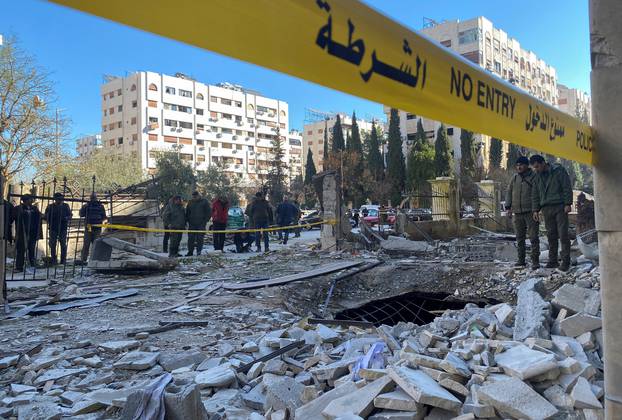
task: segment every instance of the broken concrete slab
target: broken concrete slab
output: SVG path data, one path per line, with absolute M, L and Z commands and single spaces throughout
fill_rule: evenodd
M 549 354 L 530 349 L 522 344 L 509 349 L 502 353 L 497 354 L 495 359 L 498 366 L 502 368 L 508 374 L 522 380 L 526 380 L 542 374 L 557 367 L 557 363 L 553 354 Z
M 319 397 L 300 407 L 295 410 L 295 419 L 321 420 L 325 420 L 325 418 L 322 414 L 322 410 L 326 408 L 332 401 L 354 392 L 358 389 L 354 383 L 350 381 L 327 392 L 319 396 Z
M 447 372 L 458 375 L 468 378 L 471 376 L 471 371 L 466 363 L 459 357 L 455 353 L 449 352 L 445 357 L 443 361 L 440 363 L 440 367 Z
M 160 355 L 160 352 L 150 352 L 134 351 L 126 353 L 123 357 L 113 364 L 113 367 L 117 369 L 140 370 L 145 370 L 155 366 Z
M 44 384 L 49 381 L 54 381 L 68 376 L 72 376 L 86 371 L 89 369 L 85 368 L 64 369 L 51 369 L 46 371 L 37 377 L 34 381 L 34 385 L 39 385 Z
M 565 392 L 563 388 L 558 385 L 554 385 L 544 390 L 543 395 L 550 403 L 559 408 L 565 409 L 569 409 L 573 407 L 573 401 L 571 397 Z
M 209 416 L 201 400 L 201 395 L 198 388 L 195 384 L 189 384 L 180 386 L 169 384 L 165 390 L 164 395 L 165 416 L 167 420 L 184 420 L 189 419 L 204 420 L 208 420 Z
M 330 402 L 322 412 L 325 417 L 330 420 L 335 419 L 344 414 L 354 414 L 365 418 L 374 410 L 374 400 L 378 395 L 387 391 L 394 387 L 393 378 L 386 376 L 372 382 L 353 392 Z
M 564 319 L 560 322 L 560 328 L 563 334 L 570 337 L 577 337 L 585 333 L 602 328 L 602 319 L 599 317 L 590 315 L 583 313 L 578 313 Z
M 349 372 L 349 367 L 355 363 L 356 359 L 352 358 L 353 359 L 343 359 L 339 361 L 322 366 L 311 369 L 310 372 L 318 381 L 322 381 L 333 380 L 338 378 L 344 375 Z
M 514 309 L 506 303 L 499 306 L 495 311 L 495 315 L 500 323 L 508 326 L 512 326 L 513 324 L 515 313 Z
M 600 308 L 601 301 L 600 296 L 600 292 L 596 290 L 579 287 L 571 284 L 565 284 L 554 292 L 553 293 L 553 297 L 552 304 L 558 308 L 563 308 L 574 314 L 582 312 L 592 315 L 597 315 Z
M 304 390 L 304 386 L 291 377 L 285 376 L 281 376 L 270 374 L 265 374 L 263 377 L 263 384 L 265 385 L 266 393 L 266 408 L 271 408 L 274 410 L 288 409 L 290 412 L 294 412 L 297 408 L 303 405 L 301 397 Z
M 389 376 L 409 395 L 416 401 L 423 404 L 430 405 L 452 411 L 458 411 L 462 404 L 456 397 L 436 383 L 432 378 L 420 370 L 416 370 L 401 366 L 397 367 L 390 366 L 388 369 Z
M 12 396 L 16 396 L 23 393 L 28 392 L 36 392 L 37 388 L 33 386 L 28 385 L 18 384 L 14 383 L 10 384 L 10 391 Z
M 518 293 L 515 319 L 514 324 L 513 339 L 517 341 L 522 341 L 529 337 L 543 338 L 548 339 L 550 335 L 551 311 L 550 303 L 544 300 L 547 292 L 542 279 L 535 278 L 531 278 L 521 284 L 518 289 Z
M 140 346 L 140 342 L 136 340 L 122 340 L 120 341 L 109 341 L 99 344 L 98 347 L 108 352 L 118 353 L 123 352 L 137 348 Z
M 40 402 L 21 406 L 17 409 L 17 420 L 60 420 L 62 416 L 62 411 L 58 405 L 50 402 Z
M 19 354 L 17 355 L 13 355 L 0 358 L 0 369 L 4 369 L 9 367 L 12 366 L 17 365 L 20 356 Z
M 183 367 L 196 365 L 201 363 L 208 357 L 203 352 L 195 351 L 184 351 L 186 352 L 170 353 L 164 353 L 160 355 L 158 362 L 163 369 L 169 372 Z
M 200 388 L 213 387 L 225 387 L 236 381 L 236 376 L 234 371 L 228 364 L 224 364 L 198 373 L 195 377 L 195 382 Z
M 506 413 L 516 418 L 521 418 L 537 420 L 538 419 L 545 419 L 557 414 L 558 410 L 550 403 L 522 381 L 516 378 L 510 378 L 510 379 L 493 383 L 479 387 L 476 392 L 479 400 L 484 403 L 489 404 L 502 413 Z
M 421 412 L 423 409 L 423 405 L 416 402 L 413 398 L 400 388 L 398 386 L 394 391 L 378 395 L 374 400 L 374 407 L 389 410 L 396 410 L 417 412 Z
M 593 393 L 590 385 L 588 381 L 583 377 L 579 377 L 576 382 L 570 394 L 573 401 L 574 407 L 579 408 L 595 409 L 599 409 L 603 408 L 602 404 L 601 404 Z
M 368 420 L 422 420 L 425 415 L 425 409 L 417 412 L 401 411 L 385 410 L 374 414 L 369 417 L 368 416 Z

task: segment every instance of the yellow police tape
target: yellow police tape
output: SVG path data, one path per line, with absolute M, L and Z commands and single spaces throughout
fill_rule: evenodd
M 174 229 L 143 228 L 139 227 L 115 224 L 90 224 L 86 226 L 90 232 L 93 227 L 130 231 L 167 233 L 221 233 L 230 234 L 241 233 L 270 232 L 289 229 L 304 228 L 325 224 L 332 225 L 336 225 L 336 220 L 328 220 L 300 225 L 293 225 L 255 229 L 219 230 L 196 230 Z
M 412 113 L 515 143 L 540 151 L 588 164 L 592 164 L 593 134 L 589 126 L 515 87 L 437 43 L 411 30 L 356 0 L 126 0 L 50 0 L 57 3 L 298 77 Z M 511 58 L 502 57 L 500 64 L 525 86 L 523 81 L 544 77 L 527 71 Z M 483 34 L 474 28 L 459 42 L 472 45 L 483 44 Z M 554 99 L 557 92 L 544 92 Z M 254 117 L 254 111 L 247 111 L 247 117 Z

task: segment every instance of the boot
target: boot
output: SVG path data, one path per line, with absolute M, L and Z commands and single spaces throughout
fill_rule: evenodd
M 524 260 L 520 260 L 518 261 L 513 265 L 516 267 L 524 267 L 526 266 L 526 262 Z
M 548 268 L 555 268 L 559 267 L 559 263 L 555 260 L 549 260 L 545 267 Z

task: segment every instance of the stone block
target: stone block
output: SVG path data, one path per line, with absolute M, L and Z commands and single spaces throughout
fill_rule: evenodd
M 123 352 L 137 348 L 140 346 L 140 342 L 136 340 L 124 340 L 122 341 L 108 341 L 100 344 L 97 346 L 107 352 L 118 353 Z
M 579 377 L 576 382 L 570 394 L 574 404 L 575 409 L 576 408 L 599 409 L 603 408 L 602 405 L 593 393 L 590 385 L 588 381 L 583 377 Z
M 440 385 L 444 388 L 451 391 L 455 394 L 458 394 L 464 397 L 465 397 L 469 395 L 469 391 L 465 386 L 460 383 L 447 378 L 440 381 L 439 384 Z
M 458 411 L 462 405 L 460 401 L 421 370 L 416 370 L 401 366 L 397 367 L 388 367 L 389 376 L 409 395 L 417 402 L 453 411 Z
M 12 383 L 11 385 L 10 383 L 10 391 L 12 396 L 16 396 L 23 393 L 28 392 L 36 392 L 37 388 L 33 386 Z
M 394 391 L 378 395 L 374 400 L 374 406 L 381 409 L 406 411 L 419 412 L 423 411 L 423 405 L 416 402 L 413 398 L 400 388 L 398 386 Z
M 92 400 L 88 398 L 84 398 L 73 405 L 71 411 L 71 415 L 75 416 L 92 413 L 101 409 L 105 407 L 105 405 L 98 401 Z
M 113 364 L 113 367 L 117 369 L 138 370 L 146 370 L 152 367 L 157 363 L 160 353 L 158 352 L 153 353 L 149 352 L 134 351 L 126 354 Z
M 518 296 L 516 308 L 513 337 L 514 341 L 522 341 L 529 337 L 543 338 L 548 339 L 550 335 L 551 311 L 550 304 L 545 300 L 546 292 L 543 280 L 533 278 L 527 280 L 520 285 L 518 289 Z
M 51 369 L 46 371 L 37 377 L 33 382 L 36 386 L 44 384 L 49 381 L 55 381 L 62 378 L 79 374 L 88 370 L 87 368 L 76 368 L 74 369 Z
M 164 398 L 165 414 L 166 420 L 184 420 L 188 419 L 199 420 L 208 420 L 208 414 L 201 400 L 201 395 L 198 386 L 193 384 L 182 386 L 170 385 L 165 389 Z
M 442 359 L 435 358 L 419 354 L 411 353 L 402 351 L 400 355 L 401 358 L 409 362 L 410 366 L 415 367 L 422 366 L 438 370 L 443 370 L 441 366 Z
M 559 408 L 566 409 L 571 409 L 574 403 L 571 397 L 565 392 L 563 388 L 558 385 L 554 385 L 544 390 L 543 395 L 550 403 Z
M 445 357 L 444 360 L 440 363 L 440 367 L 444 370 L 449 373 L 459 375 L 469 379 L 471 375 L 471 371 L 466 363 L 459 357 L 453 353 L 449 352 Z
M 494 313 L 499 322 L 500 323 L 508 326 L 512 326 L 513 324 L 515 313 L 514 309 L 510 305 L 503 303 L 496 309 Z
M 369 416 L 367 420 L 422 420 L 424 417 L 425 410 L 412 412 L 406 411 L 399 411 L 385 410 Z
M 202 363 L 206 359 L 206 355 L 204 353 L 197 351 L 184 351 L 186 352 L 169 353 L 165 353 L 161 354 L 158 363 L 162 366 L 164 370 L 171 372 L 182 367 L 191 366 Z
M 200 388 L 213 387 L 226 387 L 233 383 L 236 379 L 235 372 L 231 369 L 229 365 L 225 364 L 198 373 L 195 377 L 195 382 Z
M 590 315 L 583 313 L 579 313 L 566 318 L 560 322 L 560 329 L 563 334 L 570 337 L 577 337 L 586 332 L 588 332 L 602 328 L 602 319 L 599 317 Z
M 554 306 L 565 309 L 572 313 L 577 313 L 584 312 L 591 315 L 597 315 L 601 304 L 600 294 L 598 290 L 588 289 L 569 284 L 565 284 L 553 293 L 553 298 L 552 302 Z
M 263 411 L 265 410 L 266 403 L 266 399 L 265 386 L 262 382 L 251 389 L 249 392 L 240 394 L 245 405 L 252 409 Z
M 330 420 L 335 419 L 344 414 L 354 414 L 365 418 L 374 410 L 374 400 L 379 394 L 389 391 L 394 385 L 393 380 L 389 376 L 385 376 L 368 384 L 361 388 L 349 394 L 345 395 L 330 402 L 322 412 L 325 417 Z
M 60 420 L 62 416 L 62 411 L 58 405 L 50 402 L 41 402 L 39 403 L 28 404 L 19 407 L 17 411 L 17 420 Z
M 533 350 L 523 345 L 519 345 L 509 349 L 502 353 L 496 355 L 496 364 L 500 367 L 508 374 L 522 380 L 528 379 L 542 374 L 557 367 L 554 354 L 548 354 Z
M 310 371 L 315 378 L 319 381 L 323 381 L 334 380 L 348 373 L 349 372 L 349 368 L 357 359 L 345 359 L 319 367 L 315 367 Z
M 515 378 L 509 379 L 482 386 L 477 389 L 478 400 L 485 404 L 489 404 L 502 413 L 506 413 L 516 418 L 533 419 L 545 419 L 557 414 L 558 410 L 555 407 L 526 384 L 520 380 Z
M 328 406 L 334 400 L 354 392 L 359 388 L 352 382 L 348 382 L 323 394 L 314 400 L 296 409 L 295 414 L 295 419 L 316 420 L 325 420 L 325 418 L 322 414 L 322 410 Z
M 333 343 L 339 341 L 340 335 L 333 329 L 322 324 L 318 324 L 316 328 L 316 332 L 317 332 L 320 338 L 322 343 Z
M 285 376 L 281 376 L 270 374 L 265 374 L 263 377 L 263 383 L 266 388 L 266 408 L 271 408 L 274 410 L 289 409 L 290 412 L 294 412 L 299 407 L 303 405 L 302 402 L 301 397 L 304 390 L 304 386 L 291 377 Z

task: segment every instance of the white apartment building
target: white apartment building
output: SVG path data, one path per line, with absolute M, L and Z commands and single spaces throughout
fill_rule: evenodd
M 292 180 L 298 176 L 304 176 L 304 163 L 302 159 L 303 153 L 303 146 L 302 148 L 303 139 L 302 135 L 299 131 L 295 130 L 291 130 L 287 138 L 287 147 L 289 151 L 289 158 L 288 165 L 290 180 Z
M 285 161 L 290 163 L 290 143 L 287 138 L 289 131 L 289 110 L 286 102 L 262 96 L 254 92 L 232 84 L 206 85 L 179 73 L 174 76 L 142 71 L 123 78 L 112 77 L 101 87 L 102 103 L 102 142 L 105 149 L 136 156 L 145 170 L 154 171 L 156 151 L 174 149 L 198 171 L 204 170 L 212 163 L 221 162 L 226 165 L 226 172 L 231 176 L 242 178 L 250 183 L 257 179 L 261 180 L 273 164 L 272 142 L 279 134 L 285 153 Z
M 102 148 L 101 134 L 97 134 L 95 135 L 89 135 L 81 137 L 76 140 L 76 150 L 79 157 L 87 157 L 93 154 L 97 150 Z
M 492 22 L 482 15 L 465 21 L 454 20 L 428 24 L 420 31 L 425 35 L 456 52 L 468 60 L 547 103 L 555 106 L 558 102 L 557 74 L 556 69 L 548 64 L 534 53 L 521 47 L 519 41 L 511 37 L 504 31 L 494 26 Z M 416 133 L 417 117 L 400 110 L 400 126 L 405 141 L 404 150 L 406 157 Z M 460 156 L 460 128 L 447 125 L 449 138 L 453 145 L 454 161 L 459 171 Z M 476 138 L 479 142 L 479 162 L 487 168 L 490 136 L 477 134 Z M 423 118 L 422 122 L 428 138 L 433 142 L 441 122 Z M 390 109 L 385 107 L 385 113 L 389 115 Z M 504 151 L 509 146 L 504 141 Z
M 558 84 L 558 106 L 561 111 L 576 117 L 578 112 L 581 115 L 587 115 L 589 125 L 592 121 L 591 110 L 591 98 L 587 93 L 575 88 L 570 88 L 562 84 Z
M 324 120 L 320 120 L 310 123 L 304 125 L 302 136 L 303 152 L 302 163 L 306 165 L 308 151 L 311 150 L 313 155 L 313 159 L 317 172 L 321 172 L 323 168 L 324 132 L 328 128 L 327 138 L 330 143 L 333 130 L 336 121 L 337 113 Z M 352 125 L 352 120 L 351 116 L 345 114 L 339 113 L 343 132 L 344 139 L 351 135 Z M 361 141 L 363 141 L 363 133 L 371 133 L 372 122 L 362 120 L 357 118 L 357 123 L 361 137 Z

